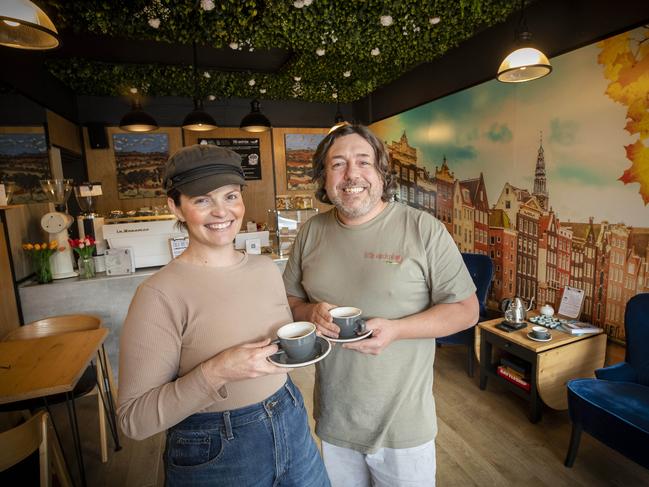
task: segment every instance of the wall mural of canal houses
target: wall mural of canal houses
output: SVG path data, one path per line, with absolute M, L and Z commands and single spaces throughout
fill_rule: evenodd
M 627 301 L 636 293 L 649 292 L 649 60 L 649 28 L 642 27 L 552 59 L 554 71 L 544 79 L 513 85 L 493 81 L 468 89 L 373 124 L 372 130 L 387 143 L 399 185 L 398 199 L 433 214 L 444 223 L 461 251 L 488 254 L 494 260 L 495 272 L 489 297 L 490 307 L 497 308 L 502 299 L 517 296 L 558 306 L 565 285 L 585 290 L 581 319 L 601 326 L 611 338 L 624 342 L 624 310 Z
M 118 195 L 119 199 L 164 197 L 166 193 L 162 186 L 162 181 L 165 164 L 169 156 L 169 148 L 168 135 L 164 133 L 150 134 L 120 134 L 113 134 L 113 145 L 115 154 Z

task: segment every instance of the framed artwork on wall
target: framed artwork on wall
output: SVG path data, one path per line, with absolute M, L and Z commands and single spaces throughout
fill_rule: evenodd
M 11 182 L 15 183 L 13 196 L 11 200 L 11 204 L 21 204 L 46 201 L 47 199 L 41 189 L 39 180 L 51 178 L 51 174 L 46 137 L 44 133 L 6 133 L 0 135 L 0 182 Z
M 142 198 L 165 197 L 165 192 L 162 186 L 162 180 L 164 173 L 164 167 L 169 155 L 169 146 L 168 135 L 163 133 L 147 134 L 130 134 L 121 133 L 113 135 L 113 143 L 115 158 L 118 199 Z
M 317 187 L 312 181 L 313 174 L 312 159 L 318 144 L 322 141 L 326 134 L 285 134 L 285 152 L 286 168 L 287 190 L 313 190 Z

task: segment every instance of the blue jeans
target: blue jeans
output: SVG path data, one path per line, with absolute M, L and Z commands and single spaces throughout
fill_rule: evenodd
M 301 394 L 289 378 L 282 388 L 262 402 L 238 409 L 219 413 L 202 413 L 194 414 L 168 430 L 164 457 L 167 487 L 187 486 L 196 487 L 202 486 L 301 487 L 331 487 L 322 460 L 309 430 L 304 404 Z

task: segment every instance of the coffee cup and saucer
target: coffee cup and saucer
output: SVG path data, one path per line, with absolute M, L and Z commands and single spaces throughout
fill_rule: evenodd
M 329 312 L 332 317 L 333 321 L 340 329 L 339 338 L 328 338 L 329 341 L 336 343 L 347 343 L 359 341 L 368 337 L 372 334 L 372 330 L 366 329 L 365 321 L 361 318 L 362 310 L 354 307 L 344 306 L 330 309 Z
M 542 326 L 533 326 L 531 331 L 527 335 L 528 338 L 535 341 L 546 342 L 551 340 L 552 338 L 551 334 L 548 329 Z
M 313 323 L 307 322 L 295 322 L 282 326 L 277 333 L 278 339 L 272 342 L 278 345 L 278 352 L 268 357 L 268 361 L 279 367 L 294 368 L 307 366 L 318 362 L 326 357 L 331 350 L 331 345 L 327 339 L 316 335 L 316 327 Z

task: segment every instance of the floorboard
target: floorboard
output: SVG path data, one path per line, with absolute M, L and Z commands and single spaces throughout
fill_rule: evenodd
M 649 485 L 649 470 L 639 466 L 585 434 L 574 467 L 568 470 L 563 464 L 570 434 L 570 421 L 566 411 L 555 411 L 545 407 L 542 420 L 536 424 L 530 423 L 527 416 L 528 403 L 491 380 L 484 392 L 479 389 L 477 369 L 474 378 L 468 378 L 465 368 L 465 348 L 460 346 L 444 346 L 437 349 L 434 390 L 438 419 L 437 456 L 437 486 L 524 486 L 567 486 L 620 486 L 629 487 Z M 123 449 L 118 452 L 110 451 L 107 465 L 100 462 L 96 405 L 94 398 L 81 398 L 78 404 L 88 483 L 92 487 L 154 487 L 163 485 L 163 467 L 161 457 L 164 446 L 164 435 L 160 434 L 143 441 L 133 441 L 121 435 Z M 312 403 L 314 367 L 292 371 L 292 378 L 302 391 L 309 411 L 309 422 L 313 429 Z M 56 407 L 55 417 L 62 430 L 67 430 L 67 420 L 64 408 Z M 66 452 L 72 452 L 70 435 L 65 431 L 63 440 Z

